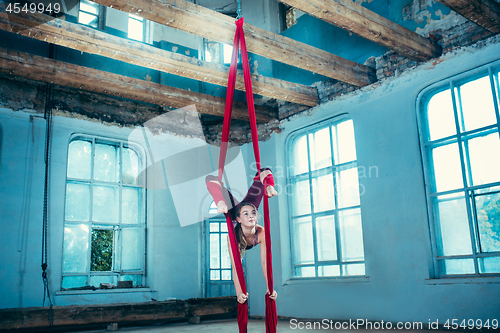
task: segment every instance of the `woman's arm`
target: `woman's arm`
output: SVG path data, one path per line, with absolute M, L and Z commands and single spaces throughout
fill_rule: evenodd
M 231 260 L 233 281 L 235 288 L 237 297 L 237 301 L 242 304 L 248 299 L 248 293 L 244 294 L 242 291 L 241 285 L 240 285 L 236 270 L 230 242 L 229 235 L 227 237 L 228 247 L 230 258 Z
M 260 243 L 261 249 L 261 264 L 263 273 L 266 283 L 267 294 L 269 294 L 271 299 L 275 299 L 277 298 L 277 294 L 275 290 L 274 289 L 272 293 L 271 294 L 268 288 L 267 267 L 266 253 L 266 249 L 265 232 L 263 227 L 261 227 L 257 229 L 258 233 L 258 242 Z

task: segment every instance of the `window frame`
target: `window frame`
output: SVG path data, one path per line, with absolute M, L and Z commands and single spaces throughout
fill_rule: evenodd
M 106 6 L 88 1 L 86 2 L 90 2 L 90 6 L 94 4 L 98 6 L 98 14 L 91 13 L 81 9 L 81 2 L 86 0 L 79 0 L 78 9 L 78 14 L 77 21 L 78 23 L 95 29 L 102 30 L 104 31 L 105 29 L 106 10 Z M 96 16 L 98 19 L 97 27 L 93 27 L 93 26 L 88 24 L 84 24 L 80 22 L 80 13 L 83 12 L 89 15 Z
M 369 276 L 366 271 L 366 261 L 364 245 L 364 238 L 363 233 L 363 260 L 343 261 L 339 249 L 343 246 L 340 240 L 339 223 L 339 212 L 355 209 L 359 209 L 361 215 L 361 202 L 357 205 L 338 208 L 338 195 L 334 195 L 335 208 L 319 212 L 314 212 L 314 205 L 312 198 L 313 194 L 310 190 L 311 204 L 311 210 L 309 214 L 295 216 L 293 212 L 293 199 L 291 194 L 287 195 L 288 222 L 290 260 L 289 280 L 312 280 L 310 281 L 329 279 L 327 280 L 350 281 L 361 279 L 365 279 Z M 309 156 L 310 156 L 309 134 L 318 132 L 321 128 L 329 128 L 345 121 L 352 120 L 347 113 L 343 113 L 320 121 L 316 123 L 303 126 L 296 129 L 289 133 L 285 141 L 286 185 L 286 190 L 292 185 L 293 179 L 299 175 L 291 176 L 289 171 L 294 167 L 291 160 L 293 155 L 292 151 L 294 142 L 300 137 L 306 135 L 308 158 L 308 169 L 305 173 L 309 179 L 309 185 L 311 186 L 312 173 L 318 173 L 327 168 L 332 168 L 334 193 L 336 192 L 337 183 L 335 174 L 337 170 L 346 170 L 358 167 L 358 161 L 356 153 L 356 160 L 332 165 L 311 171 Z M 294 224 L 292 220 L 302 216 L 310 216 L 312 225 L 314 262 L 312 266 L 315 270 L 315 276 L 297 276 L 294 270 L 298 267 L 312 265 L 300 265 L 296 264 L 295 256 L 294 241 L 295 237 Z M 335 223 L 336 250 L 337 260 L 319 261 L 317 253 L 317 243 L 315 217 L 333 216 Z M 344 275 L 342 266 L 346 264 L 364 264 L 364 274 L 360 275 Z M 324 276 L 319 275 L 319 267 L 328 265 L 339 265 L 339 276 L 332 276 L 328 275 Z M 346 166 L 352 166 L 347 169 L 341 169 Z M 363 232 L 362 218 L 361 216 L 361 227 Z M 335 147 L 331 146 L 332 154 Z M 330 129 L 330 140 L 332 134 Z M 358 173 L 358 182 L 359 180 L 359 170 Z M 361 199 L 360 193 L 358 198 Z
M 67 223 L 75 225 L 80 224 L 84 224 L 89 227 L 88 248 L 89 246 L 88 261 L 88 266 L 84 272 L 64 272 L 64 231 L 63 233 L 61 257 L 61 274 L 60 291 L 68 291 L 93 289 L 91 281 L 92 276 L 115 276 L 116 282 L 115 289 L 121 276 L 136 275 L 141 276 L 141 282 L 138 286 L 134 284 L 133 289 L 144 288 L 148 288 L 147 273 L 147 251 L 148 247 L 147 242 L 147 173 L 143 172 L 142 184 L 124 184 L 121 178 L 114 182 L 95 180 L 93 175 L 95 152 L 95 142 L 114 145 L 120 149 L 119 164 L 119 177 L 122 177 L 123 158 L 123 148 L 132 149 L 137 155 L 141 166 L 145 169 L 147 165 L 147 156 L 144 149 L 140 144 L 121 139 L 79 133 L 77 134 L 72 134 L 67 144 L 66 153 L 66 164 L 63 219 L 63 229 L 65 229 Z M 125 269 L 115 270 L 115 250 L 121 258 L 122 246 L 118 244 L 115 249 L 115 244 L 122 239 L 123 222 L 121 218 L 122 198 L 122 189 L 126 187 L 142 188 L 141 201 L 141 215 L 139 223 L 125 224 L 127 228 L 140 226 L 142 247 L 138 255 L 142 258 L 142 269 Z M 98 185 L 109 185 L 118 186 L 118 202 L 117 206 L 119 219 L 118 222 L 94 222 L 92 219 L 92 209 L 93 185 L 97 182 Z M 112 261 L 112 270 L 104 272 L 92 271 L 92 230 L 113 230 L 113 243 L 114 251 Z M 67 191 L 67 184 L 71 182 L 76 183 L 89 183 L 89 221 L 66 221 Z M 69 148 L 71 143 L 78 140 L 90 142 L 92 146 L 90 164 L 90 178 L 87 180 L 79 178 L 68 177 L 68 170 Z M 64 278 L 72 276 L 87 276 L 87 283 L 85 287 L 63 288 Z M 131 290 L 124 287 L 123 291 Z
M 500 251 L 488 252 L 481 252 L 479 245 L 480 239 L 474 200 L 478 195 L 473 192 L 479 189 L 491 189 L 500 186 L 500 181 L 476 185 L 471 184 L 471 176 L 470 157 L 469 153 L 464 153 L 465 148 L 470 140 L 474 138 L 485 137 L 496 132 L 500 137 L 500 100 L 498 94 L 500 87 L 499 81 L 500 75 L 500 61 L 495 61 L 444 79 L 427 86 L 418 94 L 416 102 L 417 123 L 425 189 L 430 247 L 430 278 L 434 280 L 456 278 L 500 278 L 500 273 L 480 273 L 478 258 L 493 257 L 500 258 Z M 467 216 L 471 254 L 451 255 L 439 255 L 438 244 L 437 226 L 434 198 L 452 194 L 463 194 Z M 462 129 L 463 124 L 459 123 L 462 118 L 459 108 L 461 104 L 457 90 L 461 86 L 485 77 L 489 78 L 494 110 L 497 124 L 484 126 L 470 130 Z M 432 161 L 432 148 L 443 147 L 449 144 L 457 144 L 460 160 L 460 170 L 462 178 L 462 187 L 455 189 L 440 191 L 433 188 L 435 182 L 434 165 Z M 442 138 L 431 140 L 430 135 L 427 107 L 432 97 L 449 89 L 452 97 L 453 114 L 455 122 L 455 134 L 446 136 Z M 474 273 L 470 274 L 440 274 L 440 261 L 448 259 L 473 259 Z M 491 194 L 497 193 L 494 190 Z

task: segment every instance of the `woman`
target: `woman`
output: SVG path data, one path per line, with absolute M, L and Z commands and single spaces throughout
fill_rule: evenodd
M 237 202 L 232 195 L 215 176 L 208 176 L 206 179 L 207 188 L 212 196 L 217 205 L 217 209 L 218 213 L 230 213 L 232 217 L 239 249 L 242 256 L 247 249 L 252 248 L 258 244 L 261 244 L 261 264 L 267 286 L 266 257 L 266 248 L 264 232 L 264 228 L 257 224 L 257 210 L 263 197 L 264 193 L 269 197 L 276 196 L 277 193 L 274 187 L 274 181 L 270 169 L 266 168 L 255 176 L 252 184 L 241 204 Z M 228 246 L 233 269 L 233 281 L 235 286 L 238 302 L 242 304 L 246 302 L 248 298 L 248 294 L 243 293 L 236 274 L 234 262 L 230 246 Z M 272 295 L 267 289 L 270 298 L 275 300 L 278 294 L 273 290 Z

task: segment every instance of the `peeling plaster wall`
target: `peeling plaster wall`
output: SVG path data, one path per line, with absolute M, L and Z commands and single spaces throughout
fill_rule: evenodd
M 296 130 L 323 120 L 347 113 L 354 123 L 358 167 L 376 167 L 378 171 L 376 175 L 359 178 L 364 191 L 361 201 L 366 270 L 367 278 L 339 280 L 291 280 L 290 220 L 288 213 L 289 203 L 285 194 L 271 200 L 271 227 L 275 289 L 278 293 L 277 307 L 279 316 L 340 320 L 358 319 L 398 322 L 413 321 L 428 324 L 429 320 L 443 324 L 447 319 L 467 320 L 471 318 L 484 320 L 498 317 L 500 285 L 499 277 L 433 280 L 429 270 L 432 265 L 425 191 L 417 123 L 416 99 L 419 93 L 427 86 L 469 70 L 478 71 L 480 66 L 495 61 L 500 64 L 500 37 L 496 36 L 471 46 L 460 49 L 406 71 L 397 77 L 386 78 L 375 84 L 335 99 L 282 122 L 282 131 L 261 145 L 261 154 L 267 157 L 267 164 L 279 172 L 275 179 L 278 188 L 286 188 L 286 139 Z M 265 283 L 261 272 L 258 251 L 249 251 L 247 262 L 247 276 L 251 315 L 264 316 L 264 303 Z

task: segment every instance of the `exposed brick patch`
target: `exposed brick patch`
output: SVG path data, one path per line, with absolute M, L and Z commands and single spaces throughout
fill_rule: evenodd
M 250 125 L 247 121 L 232 120 L 229 138 L 229 142 L 235 145 L 241 145 L 252 142 Z M 272 134 L 281 132 L 279 121 L 273 121 L 265 124 L 258 124 L 257 127 L 259 141 L 265 141 L 271 138 Z M 206 142 L 217 146 L 221 144 L 222 128 L 222 124 L 215 124 L 204 127 L 205 140 Z

